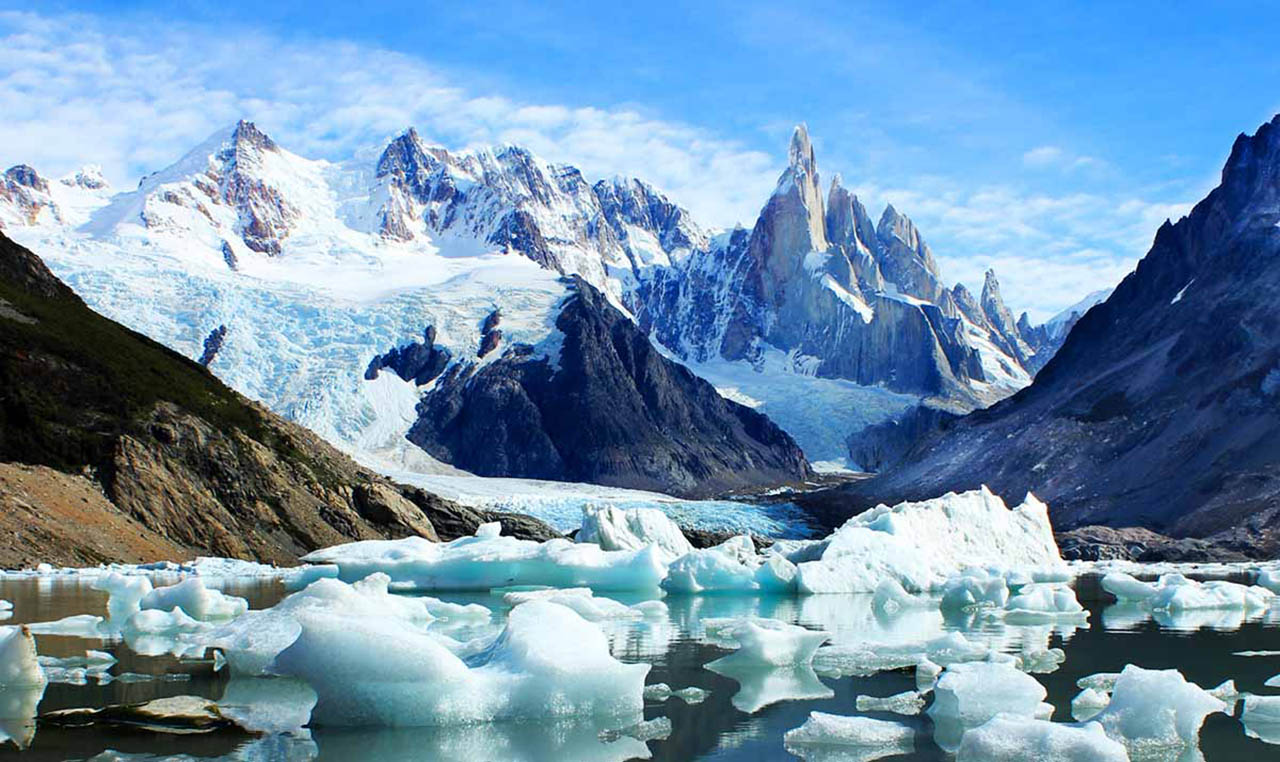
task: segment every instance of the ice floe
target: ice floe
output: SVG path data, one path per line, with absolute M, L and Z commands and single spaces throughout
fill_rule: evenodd
M 647 664 L 625 664 L 612 657 L 603 632 L 564 606 L 545 601 L 533 601 L 514 607 L 501 634 L 485 648 L 464 660 L 426 633 L 400 618 L 355 618 L 322 611 L 298 612 L 299 637 L 276 657 L 269 669 L 278 674 L 305 680 L 319 696 L 312 718 L 313 725 L 380 726 L 440 725 L 572 715 L 615 715 L 640 711 Z
M 1038 762 L 1129 762 L 1129 756 L 1124 746 L 1107 736 L 1101 725 L 1094 723 L 1072 725 L 1008 714 L 998 714 L 986 723 L 965 732 L 956 756 L 957 762 L 1022 762 L 1029 759 Z
M 1187 681 L 1178 670 L 1150 670 L 1128 664 L 1115 680 L 1109 704 L 1093 718 L 1104 727 L 1108 735 L 1126 745 L 1133 756 L 1149 755 L 1156 752 L 1197 747 L 1200 726 L 1207 715 L 1226 711 L 1228 705 L 1196 685 Z
M 934 688 L 934 701 L 928 711 L 935 725 L 935 741 L 944 749 L 953 751 L 959 747 L 966 730 L 980 726 L 1000 713 L 1024 719 L 1048 719 L 1054 708 L 1044 702 L 1047 692 L 1037 680 L 1008 663 L 978 662 L 964 662 L 950 665 L 941 676 Z
M 916 729 L 901 722 L 858 716 L 844 716 L 814 711 L 800 727 L 787 732 L 784 737 L 784 743 L 788 751 L 807 760 L 832 758 L 846 760 L 872 760 L 887 756 L 909 754 L 914 750 Z
M 663 511 L 653 508 L 622 509 L 609 505 L 592 505 L 584 506 L 582 524 L 575 538 L 579 543 L 594 543 L 604 550 L 639 550 L 649 545 L 656 545 L 668 560 L 673 560 L 694 549 L 678 526 Z

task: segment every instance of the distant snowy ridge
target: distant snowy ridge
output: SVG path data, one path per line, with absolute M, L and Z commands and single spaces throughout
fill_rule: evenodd
M 336 163 L 295 156 L 247 121 L 217 133 L 169 167 L 143 178 L 136 190 L 116 194 L 93 166 L 55 182 L 22 165 L 8 170 L 0 183 L 0 226 L 37 253 L 95 309 L 193 358 L 202 357 L 207 338 L 222 329 L 210 368 L 229 384 L 354 453 L 401 459 L 419 398 L 433 389 L 387 376 L 364 380 L 371 359 L 420 339 L 428 327 L 454 362 L 490 363 L 511 347 L 528 344 L 552 357 L 557 349 L 554 315 L 568 292 L 558 276 L 577 273 L 650 332 L 660 350 L 710 378 L 724 396 L 744 395 L 797 439 L 811 459 L 839 467 L 853 466 L 844 440 L 864 427 L 895 418 L 925 398 L 948 409 L 967 410 L 1010 394 L 1030 380 L 1015 334 L 1000 334 L 986 314 L 958 309 L 955 291 L 939 286 L 935 261 L 911 221 L 890 208 L 876 227 L 837 179 L 825 201 L 817 189 L 817 165 L 802 129 L 793 143 L 789 165 L 754 234 L 743 230 L 714 234 L 648 184 L 628 177 L 588 182 L 576 168 L 546 162 L 517 146 L 456 152 L 429 143 L 411 128 L 379 150 Z M 769 303 L 784 293 L 818 306 L 805 312 L 805 336 L 788 336 L 767 330 L 792 314 Z M 804 233 L 772 253 L 785 274 L 762 281 L 760 235 L 785 229 Z M 817 431 L 812 425 L 815 398 L 841 414 L 839 431 Z M 426 471 L 443 470 L 420 452 L 409 458 Z M 500 331 L 488 336 L 483 324 L 500 312 Z M 854 364 L 842 359 L 851 345 L 861 347 Z M 493 342 L 498 351 L 479 357 L 481 341 Z

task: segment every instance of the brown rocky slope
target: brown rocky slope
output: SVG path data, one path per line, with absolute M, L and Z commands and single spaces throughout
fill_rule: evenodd
M 414 488 L 395 484 L 363 468 L 307 430 L 282 419 L 230 390 L 201 366 L 92 311 L 32 253 L 0 234 L 0 499 L 0 567 L 10 568 L 40 562 L 75 564 L 216 555 L 287 564 L 314 548 L 348 541 L 418 535 L 445 540 L 472 531 L 483 520 L 502 520 L 507 532 L 534 537 L 554 534 L 548 527 L 527 517 L 472 510 Z

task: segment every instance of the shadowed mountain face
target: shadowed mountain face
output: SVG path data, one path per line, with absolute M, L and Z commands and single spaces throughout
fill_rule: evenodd
M 419 416 L 408 437 L 431 455 L 478 474 L 544 478 L 659 490 L 685 496 L 706 496 L 735 489 L 799 481 L 809 475 L 809 466 L 795 442 L 764 415 L 720 396 L 713 386 L 661 354 L 642 331 L 586 282 L 576 277 L 554 323 L 563 338 L 549 354 L 522 345 L 509 348 L 500 359 L 480 365 L 455 364 L 418 406 Z
M 433 517 L 445 534 L 470 531 L 485 516 L 421 491 L 396 485 L 367 471 L 302 427 L 289 423 L 233 392 L 199 365 L 93 312 L 45 267 L 38 257 L 0 234 L 0 494 L 1 524 L 17 522 L 21 529 L 0 543 L 0 565 L 10 567 L 41 561 L 72 563 L 155 560 L 202 553 L 286 563 L 316 547 L 352 540 L 420 535 L 436 538 Z
M 1280 201 L 1280 120 L 1279 116 L 1252 136 L 1239 136 L 1222 174 L 1222 183 L 1178 223 L 1161 226 L 1149 253 L 1106 301 L 1080 317 L 1061 348 L 1027 389 L 994 407 L 962 418 L 915 448 L 901 466 L 842 494 L 846 510 L 875 501 L 919 497 L 986 484 L 1009 499 L 1031 490 L 1051 504 L 1056 525 L 1063 528 L 1088 524 L 1149 527 L 1179 536 L 1214 537 L 1259 552 L 1274 552 L 1280 505 Z

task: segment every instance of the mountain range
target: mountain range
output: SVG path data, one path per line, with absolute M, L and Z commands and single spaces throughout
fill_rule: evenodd
M 795 129 L 787 165 L 752 230 L 710 231 L 647 183 L 629 177 L 590 182 L 574 167 L 549 163 L 516 146 L 456 152 L 430 144 L 411 128 L 377 149 L 337 163 L 297 157 L 249 122 L 239 122 L 126 192 L 115 192 L 94 167 L 54 181 L 23 165 L 9 169 L 0 188 L 0 223 L 17 240 L 33 248 L 90 306 L 202 363 L 241 392 L 313 430 L 373 467 L 436 471 L 454 466 L 481 474 L 592 481 L 693 495 L 806 479 L 811 461 L 822 467 L 883 467 L 911 444 L 903 429 L 927 431 L 951 417 L 986 406 L 1024 387 L 1064 334 L 1011 316 L 992 272 L 977 298 L 962 286 L 944 287 L 934 255 L 911 220 L 890 205 L 876 223 L 837 175 L 824 189 L 806 129 Z M 589 453 L 562 421 L 595 421 Z
M 1217 186 L 1182 219 L 1159 228 L 1150 251 L 1106 299 L 1078 318 L 1059 349 L 1029 387 L 1003 402 L 955 421 L 921 442 L 895 467 L 869 481 L 831 495 L 830 503 L 846 513 L 888 497 L 925 496 L 984 483 L 1007 497 L 1033 491 L 1051 505 L 1055 527 L 1148 527 L 1179 537 L 1206 538 L 1254 556 L 1274 556 L 1280 546 L 1280 301 L 1280 119 L 1279 115 L 1252 134 L 1238 136 Z

